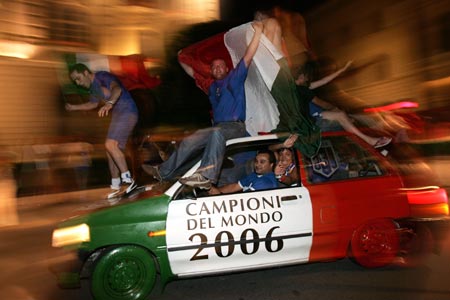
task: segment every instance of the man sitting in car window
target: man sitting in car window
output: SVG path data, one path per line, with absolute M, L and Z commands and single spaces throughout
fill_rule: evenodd
M 278 187 L 278 182 L 273 171 L 276 160 L 273 152 L 269 150 L 260 150 L 255 157 L 254 172 L 245 177 L 241 179 L 236 183 L 229 184 L 219 187 L 212 187 L 209 191 L 209 195 L 225 194 L 237 192 L 242 191 L 253 191 L 269 189 L 276 188 Z

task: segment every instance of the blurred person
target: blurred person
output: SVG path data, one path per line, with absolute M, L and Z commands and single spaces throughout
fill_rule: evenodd
M 295 145 L 301 152 L 310 157 L 316 154 L 320 146 L 321 137 L 320 136 L 320 129 L 307 118 L 301 108 L 294 79 L 292 75 L 288 60 L 289 54 L 286 48 L 283 36 L 283 31 L 277 19 L 264 12 L 256 11 L 255 18 L 264 22 L 264 34 L 276 49 L 270 50 L 268 56 L 260 59 L 269 61 L 275 59 L 275 63 L 278 71 L 272 82 L 270 82 L 271 88 L 270 92 L 277 105 L 279 116 L 279 122 L 273 132 L 290 132 L 296 136 Z M 266 65 L 265 62 L 259 62 L 261 65 L 260 69 L 261 73 L 269 73 L 273 71 L 269 70 L 270 63 Z
M 261 21 L 264 26 L 263 33 L 271 42 L 275 46 L 278 51 L 287 57 L 288 55 L 284 39 L 283 40 L 282 29 L 279 23 L 275 18 L 271 17 L 270 12 L 258 11 L 255 13 L 254 20 Z
M 218 58 L 214 59 L 210 66 L 210 74 L 214 80 L 209 87 L 208 95 L 212 108 L 213 127 L 199 130 L 182 141 L 177 149 L 168 159 L 158 166 L 142 165 L 143 170 L 158 180 L 168 179 L 172 178 L 184 163 L 196 153 L 203 150 L 201 165 L 198 171 L 191 176 L 179 180 L 186 185 L 207 189 L 211 188 L 211 183 L 217 182 L 225 151 L 226 140 L 247 135 L 245 124 L 246 114 L 246 101 L 244 84 L 248 73 L 248 68 L 257 50 L 263 29 L 263 23 L 256 21 L 252 23 L 254 34 L 242 58 L 233 70 L 229 70 L 224 59 Z M 180 62 L 186 73 L 195 79 L 195 74 L 192 67 Z
M 347 131 L 356 135 L 375 148 L 380 148 L 389 144 L 393 139 L 389 137 L 373 137 L 365 134 L 356 127 L 346 113 L 328 102 L 317 97 L 313 91 L 313 89 L 317 88 L 331 81 L 350 66 L 351 62 L 348 62 L 345 66 L 334 73 L 316 81 L 311 81 L 313 76 L 314 66 L 312 62 L 306 62 L 303 67 L 299 68 L 295 82 L 297 86 L 297 90 L 301 104 L 303 109 L 309 116 L 315 120 L 316 124 L 322 128 L 322 130 L 328 130 L 331 124 L 326 121 L 335 121 Z
M 279 22 L 284 42 L 288 61 L 292 73 L 307 61 L 311 59 L 316 59 L 316 56 L 312 49 L 308 36 L 305 19 L 300 13 L 286 9 L 278 5 L 277 5 L 272 8 L 272 16 Z
M 89 90 L 90 94 L 90 101 L 80 104 L 66 104 L 66 110 L 70 111 L 83 110 L 91 110 L 97 108 L 102 102 L 103 104 L 98 111 L 99 117 L 106 117 L 111 111 L 111 120 L 106 138 L 105 145 L 110 172 L 112 177 L 110 186 L 113 191 L 110 195 L 117 193 L 124 188 L 128 193 L 135 188 L 136 184 L 127 165 L 126 158 L 124 152 L 128 139 L 132 132 L 138 120 L 138 109 L 132 97 L 117 78 L 112 74 L 105 71 L 91 72 L 87 66 L 83 64 L 78 63 L 70 67 L 69 72 L 69 76 L 76 84 Z
M 408 134 L 409 129 L 420 133 L 423 127 L 423 120 L 418 116 L 415 113 L 389 110 L 382 110 L 368 106 L 364 100 L 349 94 L 341 89 L 337 86 L 332 84 L 326 84 L 328 85 L 318 86 L 315 91 L 317 96 L 320 98 L 332 99 L 332 104 L 345 110 L 350 118 L 363 126 L 368 127 L 377 131 L 384 132 L 394 137 L 396 143 L 410 141 Z M 327 77 L 325 74 L 335 73 L 335 71 L 338 67 L 334 59 L 327 57 L 322 57 L 314 62 L 315 66 L 314 75 L 312 81 L 316 78 Z M 371 65 L 382 62 L 384 56 L 380 56 L 368 61 L 360 63 L 356 66 L 352 66 L 350 74 L 354 74 Z
M 209 193 L 211 195 L 225 194 L 237 192 L 242 191 L 246 192 L 249 191 L 255 191 L 276 188 L 278 187 L 278 182 L 273 171 L 276 161 L 274 153 L 270 150 L 262 150 L 257 153 L 255 158 L 254 165 L 254 170 L 252 173 L 241 179 L 237 182 L 218 187 L 211 186 Z

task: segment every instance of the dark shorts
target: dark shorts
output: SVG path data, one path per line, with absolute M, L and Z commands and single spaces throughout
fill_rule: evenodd
M 117 141 L 121 150 L 125 149 L 127 141 L 133 130 L 137 122 L 138 118 L 137 114 L 127 113 L 129 114 L 121 114 L 113 115 L 109 127 L 108 131 L 107 138 Z
M 315 104 L 311 101 L 310 103 L 309 101 L 309 111 L 311 116 L 315 118 L 317 117 L 321 117 L 321 113 L 323 112 L 323 109 L 319 106 Z

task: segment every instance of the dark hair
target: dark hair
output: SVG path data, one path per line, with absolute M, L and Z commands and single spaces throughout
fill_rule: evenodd
M 292 155 L 294 155 L 294 153 L 292 149 L 290 148 L 283 147 L 281 148 L 280 148 L 276 151 L 279 153 L 280 153 L 286 150 L 290 152 L 291 152 Z
M 296 74 L 296 78 L 298 78 L 298 76 L 302 74 L 307 78 L 308 84 L 314 79 L 317 71 L 318 66 L 316 62 L 314 61 L 307 61 L 307 62 L 298 68 Z
M 76 64 L 69 66 L 69 74 L 71 74 L 75 71 L 79 73 L 83 73 L 85 71 L 89 71 L 87 72 L 92 73 L 90 69 L 85 65 L 81 63 L 76 63 Z
M 276 162 L 276 158 L 273 152 L 267 149 L 263 149 L 258 151 L 257 150 L 257 155 L 262 154 L 268 154 L 269 158 L 269 162 L 273 164 L 277 163 Z

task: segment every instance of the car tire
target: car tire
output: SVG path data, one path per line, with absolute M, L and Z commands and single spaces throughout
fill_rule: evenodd
M 358 227 L 353 233 L 350 245 L 350 257 L 353 261 L 362 266 L 368 268 L 379 268 L 391 264 L 397 256 L 400 248 L 399 235 L 397 230 L 398 226 L 393 220 L 387 219 L 376 219 L 365 223 Z
M 91 294 L 95 300 L 119 300 L 139 300 L 146 299 L 151 292 L 155 284 L 157 275 L 157 270 L 155 261 L 151 253 L 142 247 L 131 245 L 127 245 L 108 249 L 100 256 L 95 264 L 91 277 L 90 286 Z

